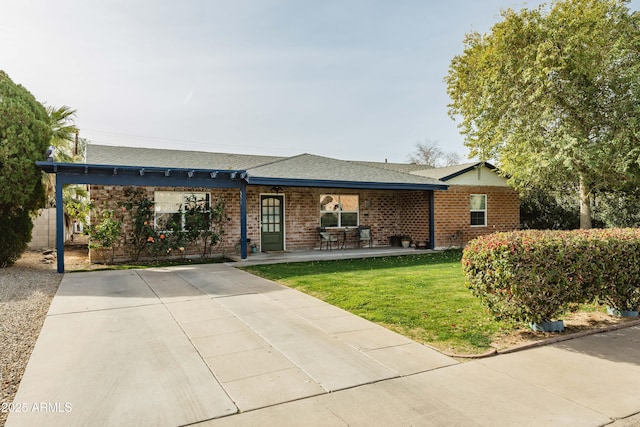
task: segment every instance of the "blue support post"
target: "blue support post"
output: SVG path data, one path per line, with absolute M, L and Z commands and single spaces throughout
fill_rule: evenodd
M 430 197 L 429 198 L 429 229 L 430 249 L 435 249 L 435 229 L 434 198 L 434 192 L 432 189 L 429 193 Z
M 62 188 L 63 190 L 63 184 L 60 179 L 56 179 L 56 187 L 55 191 L 56 199 L 56 234 L 57 268 L 57 273 L 64 273 L 64 210 Z
M 240 215 L 241 237 L 241 259 L 247 259 L 247 223 L 246 200 L 246 184 L 243 182 L 240 188 Z

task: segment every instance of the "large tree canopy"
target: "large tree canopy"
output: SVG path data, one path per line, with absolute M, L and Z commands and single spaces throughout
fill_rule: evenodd
M 2 236 L 0 243 L 0 267 L 11 265 L 24 250 L 31 237 L 31 213 L 44 206 L 45 200 L 42 182 L 42 173 L 35 165 L 36 160 L 45 160 L 45 155 L 51 136 L 48 116 L 43 106 L 22 86 L 14 84 L 4 71 L 0 71 L 0 222 Z
M 516 188 L 539 187 L 571 187 L 580 189 L 580 223 L 583 228 L 591 228 L 590 198 L 594 191 L 611 190 L 638 177 L 640 156 L 640 15 L 629 10 L 627 0 L 565 0 L 518 12 L 508 9 L 501 12 L 502 19 L 487 34 L 471 33 L 466 36 L 463 53 L 452 60 L 446 81 L 451 99 L 450 113 L 453 118 L 461 117 L 460 129 L 472 154 L 484 160 L 495 159 Z

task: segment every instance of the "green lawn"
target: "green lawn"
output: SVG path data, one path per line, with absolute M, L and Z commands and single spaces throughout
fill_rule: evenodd
M 461 251 L 449 251 L 440 253 L 365 259 L 279 264 L 244 267 L 246 271 L 273 280 L 321 299 L 418 341 L 445 350 L 460 353 L 478 353 L 489 347 L 495 334 L 515 328 L 513 323 L 494 321 L 480 303 L 464 285 L 464 277 L 460 263 Z

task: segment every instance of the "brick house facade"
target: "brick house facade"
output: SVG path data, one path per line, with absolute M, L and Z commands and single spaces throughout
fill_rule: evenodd
M 274 250 L 296 251 L 318 249 L 320 242 L 317 227 L 326 225 L 335 233 L 344 233 L 349 247 L 358 244 L 353 235 L 357 225 L 371 227 L 373 246 L 390 246 L 393 236 L 409 236 L 415 244 L 437 249 L 461 247 L 477 236 L 519 228 L 519 197 L 492 165 L 480 162 L 443 168 L 427 168 L 421 165 L 347 161 L 306 154 L 290 157 L 261 156 L 106 146 L 88 144 L 86 164 L 42 163 L 40 167 L 57 176 L 56 199 L 62 205 L 61 188 L 63 184 L 78 183 L 89 184 L 90 197 L 97 211 L 121 207 L 132 187 L 142 191 L 150 201 L 158 196 L 176 199 L 174 192 L 208 194 L 211 204 L 221 197 L 225 199 L 227 220 L 223 239 L 216 248 L 217 254 L 235 252 L 240 244 L 242 258 L 247 256 L 247 239 L 261 251 Z M 120 211 L 123 222 L 123 236 L 115 254 L 115 259 L 127 259 L 126 240 L 133 230 L 130 214 Z M 166 215 L 181 215 L 175 209 Z M 64 270 L 63 262 L 58 264 L 59 272 Z M 63 245 L 56 243 L 59 251 L 63 251 Z M 190 254 L 198 253 L 192 247 Z M 276 235 L 276 245 L 271 239 Z
M 434 199 L 435 223 L 435 248 L 464 247 L 468 241 L 480 236 L 503 231 L 510 231 L 520 228 L 520 212 L 519 197 L 516 191 L 508 187 L 451 185 L 447 191 L 436 191 Z M 471 226 L 469 220 L 470 204 L 469 200 L 472 194 L 486 194 L 487 212 L 486 211 L 487 221 L 485 226 Z
M 404 191 L 347 189 L 300 187 L 287 189 L 279 194 L 284 200 L 284 220 L 285 249 L 289 251 L 319 249 L 320 243 L 317 230 L 320 224 L 320 209 L 319 201 L 322 194 L 346 194 L 358 196 L 360 224 L 371 227 L 373 246 L 390 246 L 390 235 L 408 235 L 416 242 L 424 242 L 429 240 L 429 193 L 422 191 Z M 214 252 L 221 254 L 234 253 L 240 238 L 240 227 L 239 192 L 232 189 L 206 189 L 194 187 L 175 188 L 169 187 L 137 187 L 138 191 L 142 191 L 148 199 L 153 200 L 155 191 L 200 192 L 210 193 L 212 202 L 221 197 L 225 198 L 227 221 L 223 238 Z M 260 215 L 260 196 L 275 194 L 269 186 L 256 186 L 247 188 L 247 238 L 260 249 L 261 236 Z M 111 209 L 118 211 L 118 202 L 123 202 L 134 187 L 91 185 L 90 196 L 96 210 Z M 132 222 L 130 216 L 120 211 L 119 216 L 123 221 L 122 238 L 115 251 L 115 260 L 127 260 L 126 238 L 132 233 Z M 355 228 L 347 232 L 347 247 L 357 246 Z M 98 261 L 102 256 L 92 249 L 89 256 Z M 187 247 L 187 255 L 197 255 L 197 249 Z

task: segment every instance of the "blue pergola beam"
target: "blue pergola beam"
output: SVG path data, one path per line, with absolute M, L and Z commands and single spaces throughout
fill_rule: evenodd
M 46 172 L 56 174 L 56 234 L 57 268 L 58 273 L 64 273 L 64 207 L 62 193 L 63 186 L 69 184 L 83 184 L 129 186 L 146 186 L 220 188 L 236 188 L 240 190 L 241 230 L 241 259 L 247 259 L 246 181 L 247 173 L 243 170 L 172 169 L 153 167 L 139 167 L 112 165 L 42 162 L 36 162 L 36 165 Z

